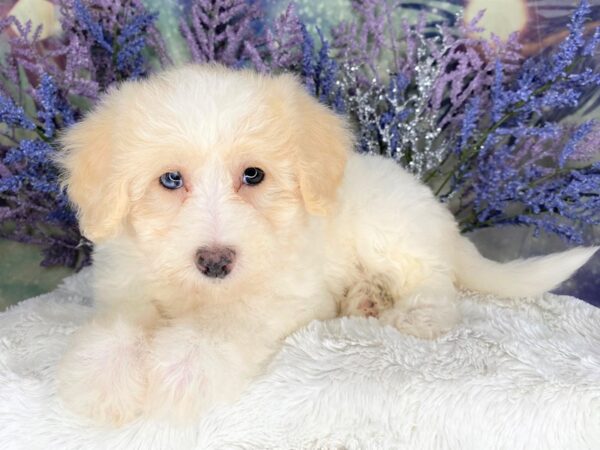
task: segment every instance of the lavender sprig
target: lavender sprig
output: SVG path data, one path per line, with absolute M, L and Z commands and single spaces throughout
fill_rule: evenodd
M 0 235 L 20 242 L 34 243 L 44 246 L 44 265 L 62 264 L 74 267 L 89 263 L 91 246 L 81 235 L 65 194 L 59 187 L 57 170 L 52 163 L 52 155 L 56 151 L 54 142 L 58 132 L 76 121 L 101 91 L 117 80 L 142 76 L 150 69 L 148 58 L 153 52 L 160 57 L 161 46 L 153 47 L 158 41 L 152 33 L 156 15 L 147 13 L 138 0 L 117 1 L 105 0 L 55 0 L 60 7 L 62 24 L 67 33 L 61 37 L 52 37 L 40 43 L 40 28 L 34 30 L 30 23 L 22 24 L 12 16 L 0 21 L 0 32 L 12 27 L 17 33 L 8 39 L 9 51 L 0 67 L 2 83 L 0 91 L 0 122 L 7 130 L 0 139 Z
M 150 70 L 150 57 L 154 55 L 159 59 L 162 66 L 170 61 L 164 50 L 165 46 L 154 25 L 157 18 L 157 13 L 148 12 L 140 0 L 53 0 L 60 6 L 62 29 L 71 30 L 71 35 L 85 47 L 90 55 L 91 63 L 89 68 L 92 73 L 92 77 L 98 84 L 100 92 L 104 90 L 114 82 L 126 79 L 134 79 L 145 76 Z
M 263 37 L 255 32 L 256 23 L 260 21 L 260 11 L 258 2 L 242 0 L 197 0 L 191 4 L 188 17 L 181 18 L 180 29 L 190 51 L 192 61 L 200 63 L 207 62 L 219 62 L 229 66 L 239 66 L 252 57 L 255 49 L 263 44 Z

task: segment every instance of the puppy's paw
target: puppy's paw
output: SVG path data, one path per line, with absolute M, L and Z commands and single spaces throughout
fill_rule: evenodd
M 64 405 L 73 412 L 87 417 L 99 423 L 119 426 L 132 420 L 141 414 L 143 402 L 146 390 L 145 359 L 147 351 L 145 334 L 141 328 L 120 319 L 107 323 L 93 323 L 86 325 L 74 335 L 71 347 L 63 357 L 58 370 L 58 393 Z
M 372 297 L 367 297 L 362 299 L 362 301 L 351 311 L 349 315 L 357 315 L 365 317 L 379 317 L 380 309 L 380 304 L 375 297 L 373 300 Z
M 162 328 L 153 337 L 148 363 L 148 393 L 145 405 L 145 414 L 178 423 L 188 423 L 196 420 L 215 406 L 236 398 L 246 385 L 240 374 L 242 368 L 239 358 L 228 344 L 202 335 L 194 326 L 183 324 Z
M 459 315 L 456 307 L 451 304 L 445 304 L 438 307 L 428 306 L 419 307 L 408 310 L 404 310 L 400 308 L 394 308 L 384 311 L 381 315 L 379 319 L 384 325 L 392 325 L 402 332 L 423 339 L 434 339 L 448 332 L 455 326 L 459 319 Z
M 392 308 L 393 300 L 389 293 L 385 282 L 377 277 L 370 278 L 362 278 L 355 283 L 348 287 L 341 301 L 340 310 L 342 315 L 368 317 L 379 317 L 382 311 Z

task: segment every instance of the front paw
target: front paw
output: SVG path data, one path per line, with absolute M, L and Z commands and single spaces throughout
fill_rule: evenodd
M 145 414 L 178 423 L 184 423 L 196 420 L 217 405 L 235 400 L 247 383 L 242 373 L 244 366 L 239 353 L 231 344 L 204 336 L 192 325 L 180 324 L 161 329 L 153 336 L 148 361 L 148 393 L 145 405 Z
M 141 414 L 143 402 L 146 391 L 145 360 L 147 351 L 146 340 L 143 330 L 128 322 L 117 319 L 107 324 L 93 323 L 86 325 L 73 336 L 72 345 L 63 358 L 58 369 L 58 393 L 64 405 L 72 411 L 100 423 L 118 426 L 131 421 Z

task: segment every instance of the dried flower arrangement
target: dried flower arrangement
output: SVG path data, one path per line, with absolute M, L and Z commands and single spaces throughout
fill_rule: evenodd
M 402 9 L 388 0 L 352 0 L 353 20 L 339 23 L 326 32 L 311 33 L 297 14 L 293 3 L 271 23 L 263 20 L 262 3 L 254 0 L 192 0 L 179 26 L 193 62 L 215 61 L 233 67 L 251 67 L 264 72 L 292 71 L 298 75 L 312 94 L 338 111 L 349 116 L 357 129 L 357 151 L 380 153 L 389 156 L 426 182 L 454 213 L 463 231 L 507 225 L 522 225 L 561 236 L 575 243 L 583 242 L 585 228 L 600 224 L 600 127 L 593 121 L 576 123 L 568 118 L 600 83 L 596 59 L 600 31 L 587 33 L 590 4 L 583 0 L 572 16 L 568 36 L 556 48 L 525 58 L 515 35 L 507 41 L 479 39 L 478 19 L 457 27 L 429 23 L 423 15 L 414 25 L 402 20 Z M 61 7 L 63 36 L 40 42 L 39 31 L 10 17 L 0 22 L 0 28 L 10 48 L 0 66 L 0 236 L 44 246 L 44 264 L 77 267 L 89 263 L 90 245 L 79 233 L 76 220 L 57 182 L 57 174 L 51 162 L 57 132 L 77 120 L 112 83 L 142 76 L 170 62 L 155 24 L 156 14 L 147 11 L 140 0 L 52 0 Z

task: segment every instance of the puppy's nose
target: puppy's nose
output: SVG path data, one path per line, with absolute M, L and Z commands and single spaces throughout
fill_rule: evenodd
M 226 247 L 201 247 L 196 254 L 196 264 L 201 273 L 210 278 L 225 278 L 232 270 L 236 254 L 233 249 Z

